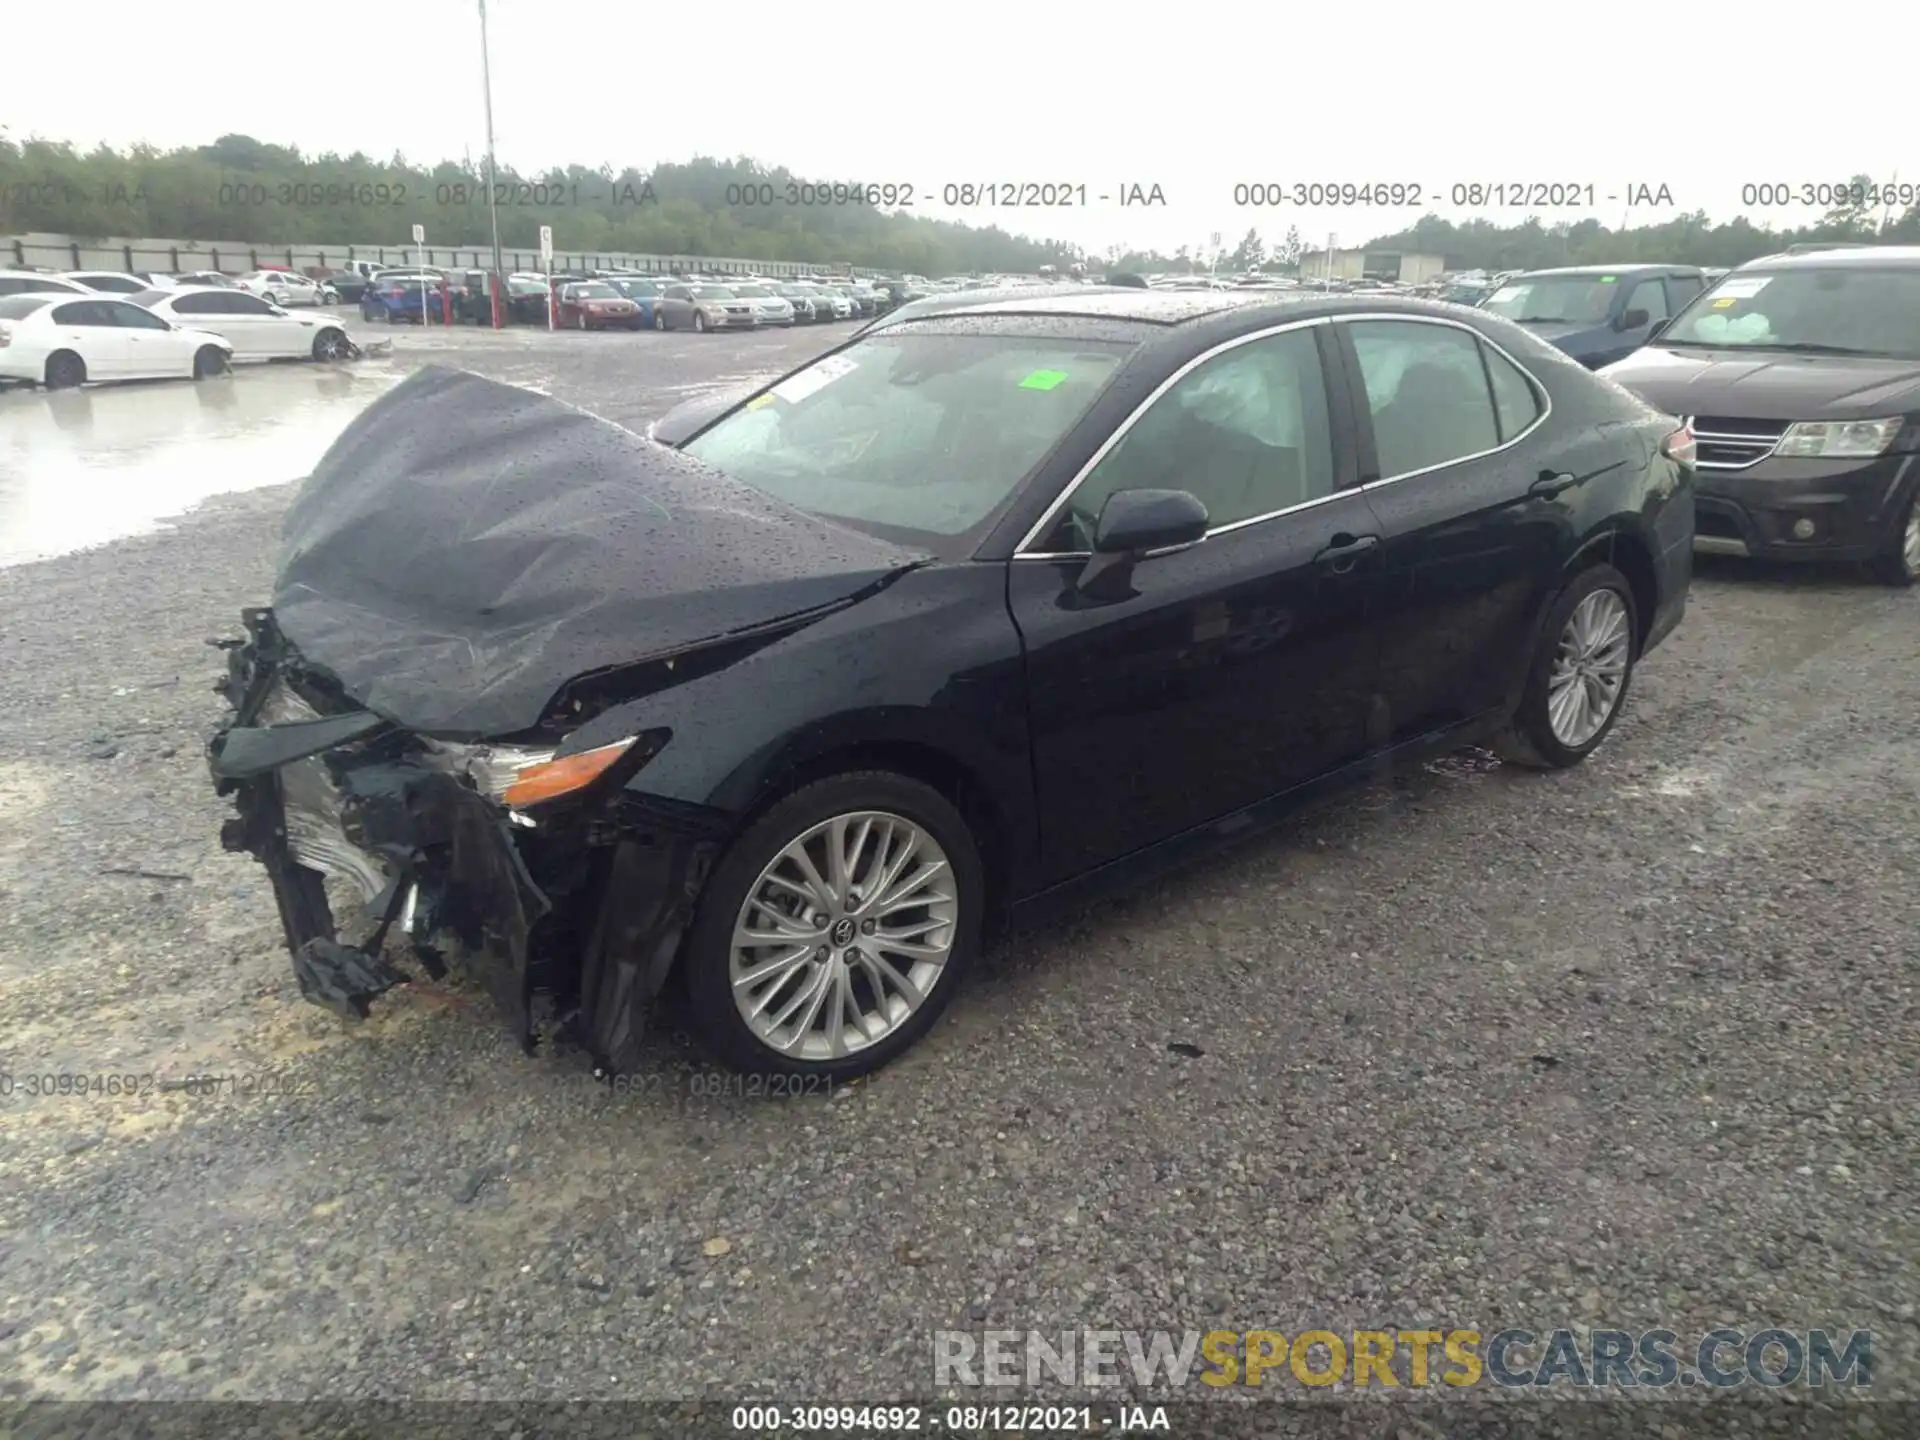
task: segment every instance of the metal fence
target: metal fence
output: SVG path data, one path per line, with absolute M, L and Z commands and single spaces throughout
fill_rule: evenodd
M 392 245 L 284 246 L 235 241 L 140 238 L 83 239 L 59 234 L 39 233 L 0 238 L 0 265 L 76 270 L 148 271 L 168 273 L 208 270 L 237 274 L 281 264 L 300 271 L 342 269 L 353 260 L 400 266 L 423 264 L 447 270 L 486 269 L 491 265 L 491 246 L 410 246 Z M 548 265 L 536 251 L 503 248 L 503 262 L 509 271 L 628 270 L 660 274 L 679 272 L 780 276 L 871 274 L 875 272 L 845 264 L 814 264 L 713 256 L 557 251 Z

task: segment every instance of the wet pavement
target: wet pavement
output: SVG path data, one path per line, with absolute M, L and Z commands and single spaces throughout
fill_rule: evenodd
M 160 381 L 91 386 L 75 391 L 0 390 L 0 567 L 53 557 L 155 529 L 212 496 L 283 484 L 303 477 L 353 416 L 418 366 L 437 363 L 469 366 L 502 380 L 557 394 L 623 423 L 640 423 L 692 394 L 789 368 L 848 335 L 849 325 L 738 335 L 547 332 L 530 328 L 426 330 L 355 325 L 356 339 L 393 340 L 393 353 L 332 367 L 301 363 L 240 366 L 231 376 L 205 381 Z

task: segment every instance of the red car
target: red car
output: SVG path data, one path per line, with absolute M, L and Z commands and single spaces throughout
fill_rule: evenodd
M 559 296 L 558 324 L 584 330 L 603 329 L 612 327 L 631 328 L 639 311 L 634 302 L 624 297 L 611 285 L 601 281 L 587 281 L 568 284 L 561 288 Z

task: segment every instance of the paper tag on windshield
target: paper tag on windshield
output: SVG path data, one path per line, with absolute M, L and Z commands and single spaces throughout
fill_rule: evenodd
M 790 404 L 799 402 L 857 368 L 856 363 L 842 356 L 828 356 L 809 368 L 772 387 L 769 393 Z
M 1713 292 L 1716 300 L 1736 300 L 1750 298 L 1758 293 L 1770 283 L 1771 276 L 1729 277 Z

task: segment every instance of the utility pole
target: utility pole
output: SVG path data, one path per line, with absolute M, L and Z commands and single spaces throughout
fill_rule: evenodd
M 486 0 L 478 0 L 482 53 L 485 106 L 488 209 L 491 223 L 492 273 L 489 288 L 492 293 L 492 309 L 496 328 L 504 323 L 503 307 L 506 301 L 500 291 L 504 284 L 497 206 L 497 177 L 492 106 Z

